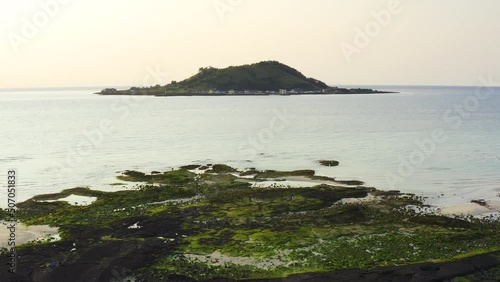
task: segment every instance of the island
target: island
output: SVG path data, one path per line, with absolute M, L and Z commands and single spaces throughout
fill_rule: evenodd
M 500 277 L 500 222 L 492 217 L 443 216 L 424 203 L 422 197 L 397 191 L 383 191 L 367 186 L 362 181 L 320 176 L 313 170 L 276 171 L 253 168 L 239 169 L 223 164 L 191 164 L 159 172 L 124 171 L 117 176 L 119 182 L 109 185 L 124 186 L 121 191 L 103 192 L 84 187 L 68 189 L 56 194 L 40 195 L 19 204 L 16 214 L 0 210 L 0 218 L 8 222 L 13 218 L 31 227 L 50 226 L 57 233 L 25 242 L 17 241 L 17 249 L 2 249 L 3 258 L 16 257 L 17 268 L 16 274 L 8 273 L 9 263 L 0 265 L 0 281 L 240 281 L 423 281 L 497 281 Z M 335 171 L 340 162 L 323 160 L 319 162 Z M 294 181 L 308 185 L 292 185 Z
M 370 94 L 395 93 L 395 92 L 372 90 L 374 89 L 357 88 L 349 89 L 329 86 L 322 81 L 304 76 L 302 73 L 291 67 L 276 61 L 265 61 L 248 65 L 237 66 L 233 66 L 221 69 L 212 67 L 200 68 L 197 74 L 180 82 L 174 81 L 167 85 L 157 85 L 149 87 L 133 87 L 127 90 L 118 90 L 114 88 L 107 88 L 95 94 L 106 95 L 143 95 L 167 97 L 176 96 L 256 96 L 279 95 L 320 95 L 343 94 Z

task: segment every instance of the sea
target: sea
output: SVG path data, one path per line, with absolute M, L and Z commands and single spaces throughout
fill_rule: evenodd
M 54 193 L 72 187 L 87 187 L 107 191 L 115 191 L 124 188 L 116 185 L 118 175 L 125 170 L 154 171 L 166 171 L 188 164 L 227 164 L 240 169 L 251 168 L 281 170 L 314 169 L 317 174 L 344 180 L 362 180 L 369 186 L 384 190 L 398 190 L 427 197 L 428 204 L 443 206 L 470 202 L 475 199 L 499 199 L 500 189 L 500 88 L 480 85 L 469 87 L 407 86 L 359 86 L 396 92 L 389 94 L 341 95 L 186 97 L 101 96 L 93 94 L 102 88 L 8 89 L 0 90 L 0 198 L 0 208 L 8 205 L 8 171 L 16 170 L 15 201 L 20 202 L 40 194 Z M 318 160 L 335 160 L 341 163 L 336 167 L 320 166 Z

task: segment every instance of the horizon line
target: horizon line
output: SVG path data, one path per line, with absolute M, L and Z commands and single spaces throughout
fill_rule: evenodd
M 98 88 L 96 89 L 114 88 L 127 89 L 131 87 L 137 87 L 135 86 L 38 86 L 30 87 L 0 87 L 0 91 L 11 91 L 48 90 L 55 90 L 78 89 L 91 89 Z M 335 87 L 360 87 L 364 86 L 385 87 L 478 87 L 478 85 L 454 85 L 424 84 L 418 84 L 420 85 L 412 84 L 328 84 L 328 86 Z M 500 85 L 493 85 L 489 87 L 500 87 Z M 142 87 L 148 87 L 147 85 Z

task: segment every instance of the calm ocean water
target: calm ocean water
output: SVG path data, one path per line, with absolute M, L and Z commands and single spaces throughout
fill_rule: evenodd
M 400 91 L 400 94 L 321 96 L 213 97 L 184 97 L 164 98 L 146 97 L 139 100 L 128 97 L 104 97 L 91 94 L 98 89 L 66 89 L 19 91 L 0 91 L 1 140 L 0 153 L 0 174 L 5 181 L 8 168 L 18 169 L 19 185 L 17 197 L 19 202 L 38 194 L 57 192 L 63 189 L 80 186 L 90 186 L 97 189 L 113 191 L 118 188 L 111 186 L 119 170 L 134 169 L 146 171 L 161 170 L 192 163 L 224 163 L 240 168 L 255 167 L 261 169 L 315 169 L 318 174 L 347 179 L 360 179 L 380 189 L 394 189 L 429 196 L 430 203 L 440 205 L 468 202 L 477 198 L 494 199 L 500 192 L 500 88 L 489 89 L 495 92 L 488 96 L 488 89 L 481 89 L 481 100 L 475 97 L 476 87 L 382 87 L 376 89 Z M 321 159 L 340 160 L 341 166 L 333 168 L 320 167 L 317 162 Z M 0 192 L 0 207 L 6 206 L 7 193 Z M 433 137 L 434 131 L 441 131 L 439 138 Z

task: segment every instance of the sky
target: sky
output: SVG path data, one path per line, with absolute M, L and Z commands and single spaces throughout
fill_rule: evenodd
M 332 85 L 477 85 L 480 77 L 492 77 L 500 82 L 500 16 L 500 0 L 369 0 L 105 0 L 0 0 L 0 88 L 107 86 L 146 86 L 184 79 L 196 73 L 200 67 L 212 66 L 220 68 L 269 60 L 276 60 L 296 68 L 307 76 L 316 78 Z

